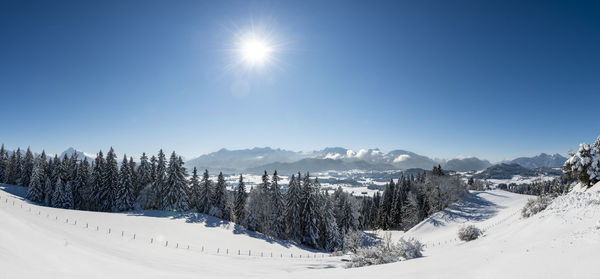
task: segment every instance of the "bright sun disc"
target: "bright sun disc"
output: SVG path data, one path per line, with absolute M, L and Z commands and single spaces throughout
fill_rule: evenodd
M 247 63 L 251 65 L 260 65 L 265 63 L 269 59 L 269 55 L 272 50 L 270 46 L 264 41 L 259 39 L 252 38 L 247 40 L 242 43 L 241 48 L 241 52 L 243 60 Z

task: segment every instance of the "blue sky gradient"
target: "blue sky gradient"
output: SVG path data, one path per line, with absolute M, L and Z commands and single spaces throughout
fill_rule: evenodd
M 295 150 L 310 150 L 328 147 L 403 149 L 434 157 L 478 156 L 494 161 L 543 152 L 564 154 L 582 141 L 592 142 L 600 131 L 600 1 L 165 1 L 1 1 L 0 6 L 0 87 L 2 113 L 0 141 L 10 148 L 31 146 L 36 151 L 60 152 L 70 146 L 90 153 L 113 146 L 117 151 L 135 155 L 164 148 L 191 157 L 223 148 L 233 149 L 266 146 Z M 231 51 L 238 35 L 254 28 L 278 45 L 272 63 L 257 69 L 246 68 Z

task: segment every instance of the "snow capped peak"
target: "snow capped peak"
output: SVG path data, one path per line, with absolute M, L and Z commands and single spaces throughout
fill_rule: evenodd
M 66 155 L 69 157 L 76 153 L 78 160 L 82 160 L 86 158 L 88 159 L 92 159 L 92 160 L 96 158 L 96 155 L 87 153 L 85 152 L 79 151 L 72 147 L 70 147 L 61 153 L 59 157 L 63 157 Z

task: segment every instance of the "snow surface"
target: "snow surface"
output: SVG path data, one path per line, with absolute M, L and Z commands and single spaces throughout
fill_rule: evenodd
M 125 213 L 102 213 L 57 209 L 34 205 L 22 199 L 23 189 L 15 186 L 0 186 L 0 278 L 282 278 L 364 278 L 368 277 L 391 278 L 600 278 L 597 262 L 600 254 L 600 183 L 590 189 L 576 191 L 556 199 L 545 211 L 526 219 L 520 217 L 520 210 L 530 196 L 515 194 L 499 190 L 470 193 L 465 199 L 446 210 L 435 214 L 406 233 L 393 232 L 394 237 L 406 236 L 418 238 L 427 245 L 422 258 L 391 264 L 351 269 L 338 268 L 345 264 L 338 257 L 333 257 L 284 242 L 275 241 L 205 216 L 167 215 L 153 211 L 140 211 Z M 456 240 L 456 234 L 461 225 L 472 224 L 484 230 L 484 237 L 467 243 Z M 252 256 L 247 255 L 248 250 L 252 250 Z M 226 247 L 230 255 L 224 255 Z

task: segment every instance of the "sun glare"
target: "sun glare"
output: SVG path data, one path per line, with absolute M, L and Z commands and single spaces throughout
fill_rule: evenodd
M 241 50 L 243 60 L 247 63 L 251 65 L 261 65 L 265 63 L 269 59 L 269 55 L 271 51 L 271 47 L 263 40 L 253 38 L 243 42 Z

